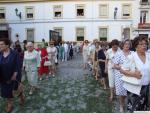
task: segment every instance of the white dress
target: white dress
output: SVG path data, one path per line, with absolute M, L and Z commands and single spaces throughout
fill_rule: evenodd
M 26 73 L 27 71 L 27 76 L 29 84 L 32 86 L 37 86 L 38 78 L 38 67 L 40 67 L 40 63 L 41 59 L 40 58 L 40 54 L 35 50 L 34 50 L 31 52 L 25 51 L 23 65 L 25 68 Z
M 89 49 L 88 51 L 88 45 L 84 45 L 83 48 L 83 59 L 84 63 L 88 63 L 88 53 Z
M 57 56 L 57 51 L 56 47 L 47 47 L 48 58 L 51 62 L 52 66 L 53 65 L 55 64 L 55 60 Z
M 114 53 L 112 50 L 112 48 L 111 48 L 107 50 L 106 54 L 106 58 L 108 61 L 108 74 L 109 86 L 110 88 L 114 88 L 115 86 L 115 82 L 114 69 L 112 69 L 113 65 L 113 60 L 116 53 L 120 51 L 120 48 L 118 48 L 117 52 Z
M 116 95 L 122 96 L 126 96 L 127 95 L 127 91 L 126 90 L 123 86 L 123 80 L 122 82 L 121 77 L 124 75 L 122 74 L 121 74 L 119 70 L 115 69 L 114 68 L 115 82 Z M 123 51 L 121 51 L 117 53 L 114 58 L 113 63 L 117 65 L 121 65 L 126 61 L 128 57 L 126 56 L 125 55 Z M 131 53 L 130 51 L 129 56 Z
M 90 58 L 93 58 L 95 53 L 95 50 L 96 48 L 94 44 L 90 44 L 92 45 L 89 45 L 88 56 L 89 54 Z

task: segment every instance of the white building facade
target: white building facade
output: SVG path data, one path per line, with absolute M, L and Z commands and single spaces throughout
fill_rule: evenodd
M 42 42 L 41 41 L 43 37 L 48 42 L 50 38 L 50 30 L 55 30 L 53 31 L 59 32 L 60 37 L 64 41 L 82 41 L 87 40 L 92 41 L 93 39 L 97 39 L 101 41 L 110 41 L 114 39 L 122 40 L 124 38 L 128 38 L 132 39 L 139 33 L 140 13 L 140 5 L 141 0 L 0 0 L 0 34 L 2 31 L 1 37 L 5 37 L 7 33 L 14 42 L 17 36 L 20 41 L 26 40 L 38 42 Z M 148 12 L 147 16 L 148 20 L 150 17 Z M 149 37 L 150 36 L 150 32 L 147 32 Z M 8 32 L 4 32 L 6 29 Z

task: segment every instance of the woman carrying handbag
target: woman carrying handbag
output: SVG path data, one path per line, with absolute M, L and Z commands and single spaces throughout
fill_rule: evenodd
M 1 86 L 1 95 L 2 97 L 7 99 L 7 103 L 6 110 L 7 113 L 11 113 L 13 110 L 13 90 L 18 90 L 18 82 L 15 81 L 17 81 L 21 82 L 21 66 L 18 53 L 14 50 L 13 51 L 10 47 L 11 43 L 9 39 L 0 39 L 0 71 L 1 75 L 0 73 L 1 83 L 0 82 Z M 19 92 L 21 93 L 18 95 L 20 98 L 20 104 L 23 104 L 24 100 L 23 92 Z

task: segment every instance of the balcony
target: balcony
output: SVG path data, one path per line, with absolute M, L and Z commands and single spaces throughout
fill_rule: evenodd
M 139 29 L 150 29 L 150 23 L 139 23 L 138 26 Z

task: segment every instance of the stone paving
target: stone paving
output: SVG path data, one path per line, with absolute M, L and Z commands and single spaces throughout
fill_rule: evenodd
M 27 81 L 24 82 L 26 87 L 25 89 L 25 93 L 26 99 L 25 104 L 22 106 L 19 105 L 17 101 L 19 100 L 15 99 L 14 100 L 14 111 L 11 113 L 114 113 L 116 108 L 114 104 L 110 104 L 108 101 L 108 90 L 103 90 L 99 83 L 95 81 L 95 79 L 91 76 L 90 72 L 86 70 L 86 71 L 82 69 L 82 60 L 81 55 L 78 55 L 77 57 L 72 60 L 62 63 L 59 64 L 58 69 L 56 76 L 57 77 L 52 77 L 47 80 L 45 79 L 41 81 L 39 81 L 39 85 L 40 89 L 38 90 L 31 96 L 28 94 L 29 88 L 27 84 Z M 5 100 L 1 98 L 0 99 L 0 113 L 4 113 L 5 107 Z

